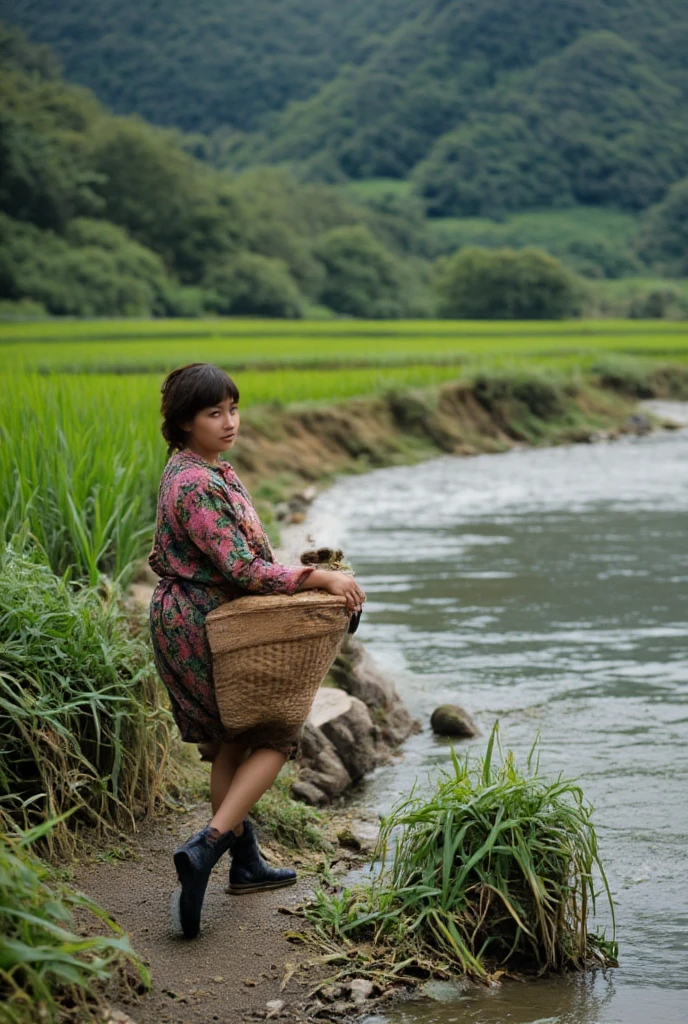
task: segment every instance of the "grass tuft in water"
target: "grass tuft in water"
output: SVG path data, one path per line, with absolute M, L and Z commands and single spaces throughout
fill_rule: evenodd
M 616 964 L 616 941 L 588 931 L 588 917 L 596 905 L 595 876 L 615 920 L 611 896 L 599 855 L 590 809 L 578 784 L 560 777 L 553 780 L 540 773 L 535 747 L 524 770 L 517 767 L 512 753 L 502 754 L 495 724 L 484 758 L 474 765 L 452 752 L 451 770 L 442 774 L 430 799 L 412 795 L 383 819 L 376 857 L 383 863 L 378 875 L 367 884 L 337 893 L 318 892 L 303 912 L 330 951 L 333 940 L 357 951 L 343 970 L 400 976 L 399 970 L 443 975 L 456 972 L 483 980 L 500 970 L 538 973 Z

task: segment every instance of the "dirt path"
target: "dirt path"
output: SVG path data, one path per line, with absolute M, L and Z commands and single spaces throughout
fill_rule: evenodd
M 86 861 L 77 869 L 75 885 L 103 906 L 128 933 L 134 948 L 149 966 L 153 977 L 152 992 L 129 1003 L 115 1003 L 115 1008 L 125 1012 L 138 1024 L 236 1024 L 268 1015 L 270 1019 L 306 1021 L 302 1008 L 311 987 L 325 972 L 319 967 L 289 979 L 290 973 L 312 955 L 285 938 L 285 931 L 302 931 L 300 919 L 278 912 L 280 907 L 295 907 L 310 892 L 315 876 L 302 873 L 297 886 L 260 894 L 231 897 L 224 892 L 229 864 L 225 857 L 214 870 L 205 899 L 202 932 L 197 940 L 187 941 L 172 934 L 168 917 L 168 903 L 177 882 L 171 858 L 172 850 L 205 823 L 206 807 L 200 806 L 187 814 L 144 823 L 137 834 L 128 839 L 133 855 L 126 860 Z M 276 1010 L 265 1005 L 274 1000 L 283 1000 L 284 1006 Z M 299 869 L 299 856 L 295 854 L 290 863 Z M 268 858 L 272 860 L 270 846 L 261 845 Z

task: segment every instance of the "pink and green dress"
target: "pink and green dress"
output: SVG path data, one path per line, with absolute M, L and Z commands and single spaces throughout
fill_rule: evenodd
M 159 489 L 155 538 L 148 562 L 161 578 L 154 592 L 150 609 L 151 637 L 156 665 L 169 694 L 173 714 L 184 742 L 198 743 L 241 739 L 226 732 L 221 722 L 215 696 L 212 672 L 212 660 L 205 632 L 205 615 L 222 603 L 245 594 L 294 594 L 314 567 L 288 567 L 276 563 L 267 537 L 249 496 L 229 462 L 214 466 L 193 452 L 186 450 L 174 454 L 167 462 Z M 272 739 L 267 732 L 258 745 L 276 748 L 293 757 L 297 744 Z

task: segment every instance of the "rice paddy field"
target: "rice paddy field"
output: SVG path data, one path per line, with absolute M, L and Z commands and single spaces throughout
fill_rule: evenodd
M 152 523 L 157 482 L 165 458 L 159 431 L 159 388 L 164 372 L 190 361 L 214 361 L 236 375 L 244 408 L 334 402 L 358 396 L 436 385 L 490 371 L 543 372 L 563 377 L 585 373 L 611 359 L 634 365 L 688 362 L 688 323 L 660 321 L 472 322 L 432 321 L 404 322 L 319 321 L 289 322 L 226 319 L 195 321 L 48 321 L 0 324 L 0 376 L 4 377 L 4 396 L 0 413 L 0 472 L 7 483 L 0 496 L 0 520 L 8 534 L 27 522 L 58 573 L 73 572 L 95 584 L 101 572 L 122 577 L 145 548 Z
M 611 354 L 685 362 L 688 358 L 688 322 L 618 320 L 545 322 L 451 321 L 334 321 L 286 322 L 251 320 L 67 321 L 0 325 L 0 354 L 2 370 L 72 373 L 161 373 L 190 360 L 212 361 L 236 372 L 257 371 L 265 375 L 249 382 L 250 401 L 325 399 L 373 391 L 388 384 L 403 384 L 418 372 L 425 376 L 419 383 L 433 383 L 461 366 L 502 366 L 515 363 L 586 369 L 604 355 Z M 338 385 L 324 373 L 310 379 L 292 399 L 289 394 L 295 383 L 288 378 L 283 393 L 268 373 L 288 370 L 337 371 Z M 354 378 L 347 375 L 354 370 L 368 370 Z

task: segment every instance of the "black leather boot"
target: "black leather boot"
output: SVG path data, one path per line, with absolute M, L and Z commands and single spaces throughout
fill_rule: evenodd
M 194 938 L 199 934 L 201 914 L 205 892 L 212 868 L 222 855 L 231 845 L 235 838 L 232 832 L 220 833 L 207 825 L 174 852 L 173 859 L 181 887 L 173 894 L 170 906 L 170 911 L 173 927 L 182 933 L 185 938 Z
M 296 873 L 293 869 L 271 867 L 261 855 L 251 822 L 247 818 L 243 823 L 243 833 L 234 837 L 231 847 L 232 861 L 229 873 L 228 892 L 233 895 L 269 890 L 291 885 L 296 882 Z

